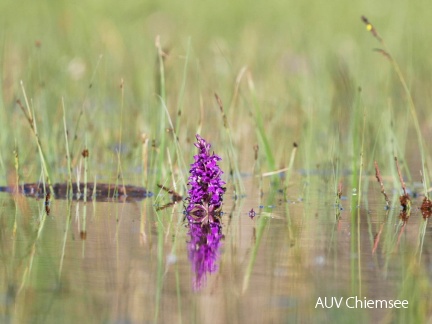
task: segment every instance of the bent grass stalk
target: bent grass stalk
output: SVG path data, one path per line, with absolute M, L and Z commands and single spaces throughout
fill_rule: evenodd
M 41 164 L 46 177 L 47 177 L 48 185 L 51 192 L 54 192 L 50 175 L 49 167 L 46 161 L 45 154 L 43 150 L 41 141 L 38 133 L 35 115 L 34 113 L 34 109 L 31 110 L 30 107 L 25 90 L 23 82 L 21 80 L 21 86 L 25 101 L 27 109 L 23 106 L 20 100 L 17 100 L 17 103 L 23 112 L 29 124 L 36 141 L 40 158 Z
M 241 81 L 247 70 L 247 67 L 245 66 L 241 68 L 240 71 L 237 76 L 235 81 L 234 90 L 230 105 L 230 110 L 232 110 L 235 106 L 237 102 Z
M 414 123 L 414 127 L 416 132 L 418 143 L 421 155 L 422 168 L 422 172 L 424 177 L 423 186 L 425 196 L 428 197 L 427 185 L 429 181 L 427 174 L 426 175 L 427 164 L 424 144 L 416 109 L 412 95 L 402 72 L 397 62 L 391 54 L 385 42 L 376 29 L 369 21 L 365 16 L 362 16 L 362 20 L 366 25 L 367 30 L 376 38 L 383 48 L 375 50 L 380 53 L 389 60 L 396 74 L 397 75 L 407 97 L 409 110 L 411 114 Z

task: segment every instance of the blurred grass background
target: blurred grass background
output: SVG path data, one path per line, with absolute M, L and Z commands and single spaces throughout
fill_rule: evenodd
M 143 152 L 142 135 L 148 136 L 150 190 L 155 191 L 158 182 L 170 187 L 175 180 L 181 183 L 181 164 L 177 156 L 172 133 L 166 132 L 161 136 L 161 125 L 170 126 L 161 106 L 161 84 L 155 39 L 159 34 L 164 53 L 166 105 L 175 126 L 185 164 L 189 164 L 196 150 L 192 144 L 197 131 L 212 144 L 216 153 L 222 156 L 222 168 L 227 175 L 236 163 L 242 172 L 267 172 L 288 166 L 293 142 L 299 143 L 294 169 L 307 176 L 312 170 L 322 169 L 317 187 L 336 191 L 340 179 L 350 171 L 354 172 L 350 185 L 344 187 L 344 196 L 351 188 L 359 188 L 360 150 L 364 144 L 362 175 L 374 175 L 373 161 L 377 159 L 387 187 L 390 173 L 396 187 L 400 187 L 393 160 L 396 154 L 403 167 L 403 175 L 416 181 L 420 179 L 420 153 L 406 96 L 394 71 L 386 58 L 372 49 L 381 47 L 366 29 L 360 18 L 363 14 L 374 24 L 401 68 L 411 89 L 426 146 L 426 159 L 431 166 L 428 144 L 431 139 L 432 67 L 430 56 L 432 44 L 429 25 L 432 5 L 427 0 L 371 1 L 281 1 L 187 1 L 89 0 L 80 2 L 56 1 L 2 0 L 0 4 L 0 135 L 0 185 L 6 185 L 14 175 L 14 147 L 19 151 L 21 181 L 32 182 L 40 180 L 41 167 L 35 139 L 16 100 L 24 101 L 22 82 L 35 114 L 40 138 L 55 182 L 65 182 L 68 178 L 62 104 L 64 98 L 69 141 L 73 154 L 72 165 L 75 170 L 86 141 L 90 152 L 89 163 L 90 182 L 96 175 L 99 182 L 113 181 L 118 175 L 117 153 L 119 149 L 125 183 L 148 185 L 142 179 Z M 225 131 L 214 93 L 222 99 L 229 124 L 229 132 Z M 309 187 L 302 182 L 296 188 L 307 200 Z M 367 194 L 362 203 L 352 199 L 353 220 L 357 213 L 355 206 L 367 203 Z M 308 206 L 303 218 L 315 217 L 315 207 Z M 331 217 L 335 207 L 321 203 Z M 259 144 L 258 163 L 254 162 L 254 148 Z M 351 248 L 360 248 L 352 234 Z M 265 150 L 265 139 L 269 143 L 270 153 Z M 167 143 L 169 155 L 162 146 L 163 141 Z M 421 288 L 405 292 L 401 287 L 402 296 Z M 170 177 L 171 166 L 174 173 L 174 181 Z M 159 164 L 160 153 L 166 157 Z
M 309 168 L 338 160 L 346 161 L 346 168 L 351 166 L 353 137 L 359 137 L 362 113 L 354 114 L 355 106 L 367 113 L 366 134 L 367 161 L 377 160 L 385 162 L 381 169 L 386 171 L 385 165 L 396 149 L 418 171 L 418 148 L 413 135 L 405 95 L 391 66 L 383 56 L 371 50 L 380 46 L 366 30 L 360 19 L 361 14 L 367 16 L 385 40 L 393 55 L 399 63 L 412 90 L 424 136 L 430 139 L 431 70 L 429 21 L 431 4 L 426 1 L 372 1 L 350 2 L 336 0 L 331 2 L 313 1 L 206 1 L 105 1 L 92 0 L 80 3 L 61 1 L 1 1 L 0 6 L 1 78 L 0 125 L 1 129 L 0 162 L 4 176 L 13 170 L 13 147 L 18 146 L 25 181 L 36 181 L 40 171 L 35 142 L 16 100 L 23 99 L 21 80 L 35 110 L 40 136 L 48 156 L 48 161 L 59 173 L 55 180 L 62 181 L 67 175 L 62 118 L 61 97 L 65 100 L 68 129 L 74 156 L 74 166 L 87 138 L 90 151 L 91 171 L 116 165 L 116 148 L 122 143 L 121 153 L 125 171 L 141 165 L 141 134 L 145 133 L 150 139 L 150 151 L 162 141 L 159 134 L 161 104 L 158 95 L 160 88 L 155 38 L 159 34 L 165 55 L 167 106 L 174 123 L 180 118 L 176 132 L 188 164 L 194 149 L 191 145 L 203 111 L 202 135 L 214 144 L 215 150 L 224 155 L 223 121 L 213 95 L 217 92 L 224 102 L 233 141 L 241 169 L 251 172 L 254 154 L 252 146 L 260 141 L 256 134 L 256 101 L 278 167 L 286 167 L 293 141 L 299 142 L 302 152 L 297 167 Z M 268 159 L 260 144 L 260 156 L 264 171 L 272 171 L 266 163 Z M 168 145 L 174 158 L 173 137 L 167 133 Z M 123 118 L 121 122 L 122 93 L 119 86 L 124 79 Z M 239 74 L 239 96 L 234 95 Z M 182 78 L 187 63 L 186 83 Z M 181 117 L 177 113 L 178 107 L 183 107 Z M 187 57 L 189 39 L 191 52 Z

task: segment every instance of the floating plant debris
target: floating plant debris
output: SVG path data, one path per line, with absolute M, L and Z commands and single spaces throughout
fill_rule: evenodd
M 50 205 L 51 195 L 49 192 L 46 194 L 45 201 L 45 206 L 46 214 L 49 215 L 50 215 L 50 210 L 51 212 Z
M 162 210 L 166 208 L 170 207 L 179 202 L 183 200 L 183 199 L 182 195 L 181 195 L 174 190 L 166 187 L 160 184 L 158 184 L 158 187 L 165 191 L 169 194 L 171 195 L 171 202 L 168 203 L 164 205 L 157 207 L 157 210 Z
M 251 219 L 255 219 L 254 218 L 256 215 L 256 213 L 253 208 L 249 211 L 249 216 Z
M 186 199 L 189 203 L 186 209 L 187 218 L 190 222 L 197 223 L 219 223 L 223 198 L 226 188 L 224 187 L 225 183 L 221 178 L 222 172 L 217 163 L 222 159 L 214 153 L 210 154 L 210 149 L 211 145 L 204 140 L 198 133 L 196 136 L 197 141 L 194 145 L 198 148 L 199 153 L 194 156 L 195 162 L 191 164 L 190 175 L 188 179 L 188 184 L 190 188 Z
M 175 203 L 179 202 L 183 200 L 183 197 L 178 193 L 174 190 L 166 187 L 160 184 L 158 184 L 158 187 L 165 191 L 169 194 L 171 195 L 172 202 Z
M 121 200 L 140 200 L 153 195 L 143 187 L 128 185 L 105 184 L 101 183 L 95 185 L 94 183 L 87 183 L 87 198 L 91 197 L 95 195 L 94 199 L 102 201 L 107 199 L 118 198 Z M 81 183 L 72 183 L 71 192 L 68 193 L 68 183 L 57 183 L 52 186 L 53 190 L 53 197 L 56 199 L 67 199 L 69 194 L 72 194 L 71 199 L 79 199 L 83 198 L 83 195 L 85 184 Z M 45 193 L 51 194 L 49 186 L 41 183 L 26 183 L 18 187 L 19 193 L 29 197 L 40 198 L 45 197 Z M 12 187 L 0 187 L 0 192 L 8 192 L 12 193 L 16 191 L 16 188 Z

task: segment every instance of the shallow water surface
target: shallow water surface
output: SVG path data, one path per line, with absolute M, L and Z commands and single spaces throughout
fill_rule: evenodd
M 415 206 L 422 200 L 415 200 L 411 216 L 405 225 L 400 219 L 397 195 L 393 207 L 387 210 L 378 188 L 371 187 L 360 208 L 353 204 L 353 193 L 347 194 L 340 207 L 335 206 L 335 195 L 318 179 L 288 191 L 287 197 L 266 184 L 263 196 L 255 184 L 248 184 L 245 197 L 235 200 L 227 193 L 225 198 L 222 233 L 201 230 L 194 237 L 183 221 L 183 206 L 179 204 L 156 212 L 154 203 L 163 204 L 157 197 L 137 202 L 83 202 L 56 200 L 52 202 L 50 215 L 46 215 L 44 201 L 0 193 L 0 247 L 2 262 L 0 288 L 1 322 L 22 323 L 71 323 L 145 323 L 164 322 L 187 323 L 270 323 L 380 320 L 384 322 L 426 320 L 432 313 L 428 300 L 432 276 L 431 245 L 432 228 Z M 409 300 L 409 310 L 348 308 L 345 300 L 350 297 L 364 299 Z M 340 307 L 323 308 L 316 303 L 320 297 L 345 299 Z M 257 214 L 253 220 L 248 216 L 252 207 Z

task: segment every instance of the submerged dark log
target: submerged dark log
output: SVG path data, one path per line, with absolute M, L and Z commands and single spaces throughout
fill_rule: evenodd
M 143 187 L 128 185 L 120 185 L 99 183 L 95 185 L 94 183 L 87 183 L 87 199 L 105 200 L 109 200 L 117 198 L 121 200 L 140 200 L 152 196 L 152 193 L 148 191 Z M 53 193 L 51 193 L 48 185 L 44 185 L 41 183 L 26 183 L 18 187 L 18 192 L 26 196 L 38 198 L 45 197 L 45 194 L 51 194 L 57 199 L 64 199 L 68 198 L 80 200 L 84 198 L 85 185 L 82 183 L 78 184 L 73 182 L 71 187 L 66 183 L 57 183 L 53 185 Z M 13 193 L 17 190 L 12 187 L 0 187 L 0 191 Z

